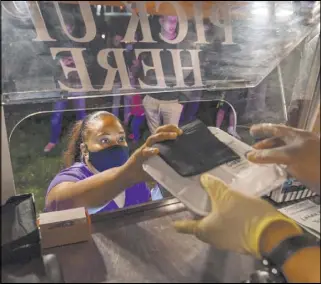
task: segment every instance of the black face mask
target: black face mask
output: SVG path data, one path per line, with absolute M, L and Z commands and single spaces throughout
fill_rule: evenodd
M 129 147 L 125 146 L 116 145 L 111 147 L 103 149 L 99 151 L 95 152 L 88 151 L 89 155 L 89 162 L 94 166 L 97 171 L 102 172 L 109 169 L 116 167 L 120 167 L 126 163 L 129 157 Z

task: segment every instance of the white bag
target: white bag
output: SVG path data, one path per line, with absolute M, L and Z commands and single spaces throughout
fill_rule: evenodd
M 282 185 L 286 179 L 287 175 L 278 165 L 257 165 L 249 162 L 245 157 L 245 153 L 252 149 L 250 146 L 242 142 L 223 131 L 214 127 L 208 127 L 211 132 L 222 142 L 227 145 L 232 149 L 240 156 L 239 160 L 226 163 L 207 172 L 219 178 L 228 184 L 234 190 L 253 196 L 262 196 Z M 173 169 L 158 155 L 147 160 L 143 165 L 143 169 L 156 181 L 182 202 L 191 210 L 198 215 L 205 216 L 211 211 L 211 204 L 207 193 L 202 187 L 200 183 L 200 175 L 189 177 L 182 177 Z

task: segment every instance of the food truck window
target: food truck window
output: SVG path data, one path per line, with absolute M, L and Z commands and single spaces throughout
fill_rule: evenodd
M 198 118 L 209 126 L 218 127 L 248 144 L 255 143 L 248 130 L 252 124 L 261 122 L 282 123 L 304 128 L 319 102 L 315 89 L 319 71 L 319 25 L 315 18 L 314 9 L 318 2 L 314 2 L 307 7 L 305 3 L 283 2 L 214 2 L 144 2 L 92 1 L 88 2 L 66 1 L 3 1 L 2 6 L 2 102 L 4 111 L 15 185 L 17 193 L 34 192 L 38 213 L 44 210 L 47 190 L 52 180 L 65 166 L 62 158 L 68 146 L 72 126 L 87 115 L 100 110 L 108 111 L 118 117 L 124 128 L 130 154 L 140 147 L 159 125 L 166 123 L 182 125 Z M 146 187 L 150 194 L 141 203 L 163 199 L 171 196 L 165 189 L 151 181 Z M 119 207 L 119 199 L 113 208 L 128 208 L 124 204 Z

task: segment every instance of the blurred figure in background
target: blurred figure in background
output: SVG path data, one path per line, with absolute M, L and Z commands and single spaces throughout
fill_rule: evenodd
M 252 123 L 256 121 L 263 122 L 271 118 L 271 113 L 267 111 L 266 104 L 266 100 L 267 90 L 269 79 L 269 78 L 264 79 L 259 85 L 254 88 L 249 88 L 248 91 L 248 95 L 245 112 L 243 116 L 241 117 L 246 121 Z
M 196 119 L 196 117 L 199 107 L 199 102 L 201 98 L 202 94 L 202 91 L 198 90 L 197 91 L 183 92 L 186 97 L 187 97 L 188 101 L 188 102 L 184 104 L 180 119 L 180 124 L 183 124 L 188 123 Z
M 130 126 L 130 130 L 131 134 L 128 137 L 135 143 L 137 143 L 141 137 L 141 129 L 145 122 L 145 115 L 144 108 L 142 104 L 142 99 L 140 94 L 134 94 L 136 95 L 132 95 L 132 104 L 130 113 L 131 119 Z M 130 78 L 132 86 L 134 86 L 139 83 L 138 82 L 138 78 L 134 74 L 133 72 Z
M 61 133 L 62 127 L 63 111 L 66 109 L 68 102 L 67 100 L 60 100 L 54 104 L 54 111 L 51 117 L 51 132 L 50 139 L 49 143 L 45 147 L 43 152 L 47 153 L 51 152 L 55 147 L 59 141 Z M 74 88 L 80 87 L 81 83 L 77 73 L 73 72 L 70 73 L 68 78 L 66 79 L 61 67 L 63 65 L 70 67 L 76 67 L 72 56 L 63 56 L 59 61 L 59 68 L 57 69 L 56 80 L 57 88 L 59 88 L 57 81 L 61 81 L 66 85 L 70 85 L 76 87 Z M 73 106 L 76 110 L 76 120 L 82 120 L 86 115 L 85 109 L 86 107 L 85 98 L 79 99 L 72 99 Z M 67 29 L 70 34 L 73 30 L 73 25 L 67 25 Z M 72 93 L 71 96 L 84 96 L 84 93 L 78 92 L 80 93 Z
M 179 92 L 172 92 L 152 93 L 145 96 L 143 100 L 143 103 L 148 126 L 151 133 L 155 133 L 156 129 L 162 124 L 171 124 L 178 125 L 183 107 L 179 102 Z M 176 79 L 174 69 L 172 55 L 165 49 L 175 49 L 176 45 L 166 43 L 159 38 L 157 38 L 157 48 L 164 49 L 160 54 L 165 80 L 167 85 L 171 85 L 176 84 Z M 164 38 L 171 40 L 175 39 L 177 35 L 178 20 L 178 16 L 162 16 L 158 18 L 160 26 L 160 32 Z M 156 81 L 155 76 L 148 75 L 143 79 L 144 83 L 150 85 L 155 85 Z M 150 55 L 144 55 L 144 63 L 147 65 L 152 65 L 152 60 Z M 182 65 L 184 65 L 183 61 Z
M 235 109 L 233 110 L 231 106 L 231 102 L 232 102 L 239 99 L 239 97 L 240 93 L 236 91 L 224 91 L 223 94 L 222 99 L 224 99 L 217 104 L 218 110 L 216 117 L 216 126 L 217 128 L 221 128 L 223 121 L 224 120 L 226 115 L 228 115 L 228 125 L 227 132 L 231 135 L 238 139 L 241 139 L 236 130 L 236 123 L 237 125 L 236 118 L 237 120 L 236 114 L 237 116 Z
M 125 62 L 129 78 L 133 77 L 133 71 L 138 73 L 140 68 L 140 64 L 139 59 L 136 59 L 134 51 L 135 43 L 128 42 L 122 43 L 123 37 L 120 32 L 116 32 L 112 40 L 112 46 L 115 48 L 125 48 L 124 55 Z M 118 91 L 121 85 L 120 77 L 118 73 L 117 74 L 115 80 L 113 91 L 114 96 L 113 97 L 113 108 L 112 112 L 115 116 L 119 117 L 119 106 L 121 106 L 121 101 L 123 97 L 123 103 L 124 107 L 123 112 L 123 121 L 125 125 L 128 125 L 130 114 L 130 106 L 132 103 L 132 96 L 121 96 Z M 137 32 L 135 34 L 135 41 L 139 40 L 139 36 Z M 112 60 L 112 66 L 115 66 L 114 57 Z
M 117 72 L 113 88 L 113 107 L 112 112 L 115 116 L 119 118 L 119 108 L 121 105 L 121 100 L 123 97 L 124 111 L 124 118 L 123 120 L 125 125 L 129 124 L 128 123 L 129 114 L 130 110 L 131 98 L 130 96 L 121 96 L 118 90 L 121 86 L 120 76 L 119 76 L 118 72 Z M 116 32 L 112 37 L 112 47 L 115 48 L 122 48 L 123 46 L 122 42 L 121 41 L 123 40 L 123 36 L 118 32 Z M 133 45 L 129 45 L 129 46 L 128 50 L 126 47 L 126 54 L 132 51 L 130 48 Z M 111 66 L 115 66 L 115 62 L 113 57 L 111 60 Z M 128 62 L 126 59 L 126 66 Z

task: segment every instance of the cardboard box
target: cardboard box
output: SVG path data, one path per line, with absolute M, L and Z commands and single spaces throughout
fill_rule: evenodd
M 41 238 L 41 245 L 43 249 L 48 248 L 59 246 L 87 241 L 90 239 L 91 232 L 90 227 L 90 218 L 85 209 L 86 208 L 76 208 L 67 210 L 44 213 L 40 214 L 39 219 L 39 227 Z

